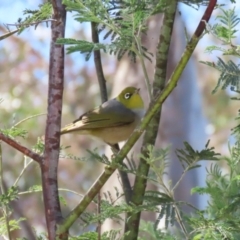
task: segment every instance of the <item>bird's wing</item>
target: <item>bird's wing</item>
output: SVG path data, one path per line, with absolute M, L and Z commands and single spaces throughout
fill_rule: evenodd
M 127 124 L 129 124 L 135 121 L 135 116 L 134 112 L 128 109 L 123 105 L 115 99 L 113 99 L 104 103 L 100 106 L 91 111 L 87 112 L 82 115 L 72 123 L 64 127 L 61 131 L 62 135 L 64 133 L 80 130 L 86 130 L 100 128 L 112 127 L 121 126 Z

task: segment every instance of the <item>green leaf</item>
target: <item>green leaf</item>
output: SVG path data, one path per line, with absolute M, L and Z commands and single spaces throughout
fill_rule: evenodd
M 219 160 L 218 157 L 221 154 L 215 152 L 213 147 L 209 148 L 208 149 L 209 142 L 210 141 L 208 141 L 205 147 L 206 148 L 201 151 L 196 151 L 186 142 L 184 142 L 185 149 L 177 149 L 176 152 L 177 155 L 179 160 L 181 163 L 183 168 L 188 170 L 188 171 L 194 168 L 200 167 L 201 166 L 196 164 L 196 163 L 202 160 Z
M 13 127 L 9 129 L 0 129 L 0 133 L 1 132 L 5 135 L 11 138 L 19 137 L 26 138 L 27 131 L 20 128 L 14 127 Z
M 52 16 L 52 6 L 50 2 L 46 2 L 46 3 L 39 5 L 39 9 L 35 10 L 31 10 L 27 9 L 22 13 L 25 15 L 29 15 L 23 20 L 19 20 L 18 24 L 20 27 L 20 29 L 18 33 L 19 34 L 25 29 L 30 26 L 34 24 L 36 28 L 42 21 L 50 20 Z
M 229 62 L 225 62 L 220 58 L 218 58 L 218 60 L 216 64 L 211 62 L 201 62 L 219 71 L 220 72 L 220 76 L 218 80 L 218 82 L 213 92 L 214 93 L 221 87 L 222 90 L 224 90 L 229 86 L 231 86 L 232 90 L 240 91 L 240 72 L 239 65 L 237 65 L 231 60 L 227 61 Z
M 5 194 L 1 194 L 0 197 L 0 206 L 8 206 L 11 201 L 18 199 L 18 189 L 15 187 L 10 187 Z

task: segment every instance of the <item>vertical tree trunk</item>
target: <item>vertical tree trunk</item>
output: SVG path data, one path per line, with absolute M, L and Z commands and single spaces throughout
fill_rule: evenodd
M 65 29 L 66 13 L 65 6 L 63 6 L 61 0 L 52 0 L 53 10 L 53 19 L 56 21 L 52 21 L 51 28 L 52 33 L 50 51 L 49 81 L 48 92 L 48 110 L 45 134 L 45 145 L 44 158 L 41 167 L 42 181 L 45 212 L 48 234 L 48 239 L 55 240 L 57 236 L 56 235 L 57 223 L 62 220 L 58 191 L 58 164 L 60 144 L 61 111 L 62 107 L 62 101 L 64 81 L 64 45 L 56 45 L 56 39 L 64 37 Z

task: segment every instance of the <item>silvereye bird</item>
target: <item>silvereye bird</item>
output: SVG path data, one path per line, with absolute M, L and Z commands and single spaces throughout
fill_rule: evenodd
M 72 123 L 68 125 L 61 129 L 61 134 L 71 133 L 75 133 L 84 135 L 88 135 L 99 138 L 106 143 L 112 145 L 117 143 L 123 141 L 127 140 L 134 130 L 139 123 L 144 114 L 144 104 L 139 92 L 140 89 L 133 87 L 127 87 L 115 98 L 108 101 L 99 106 L 94 109 L 87 112 L 82 115 Z

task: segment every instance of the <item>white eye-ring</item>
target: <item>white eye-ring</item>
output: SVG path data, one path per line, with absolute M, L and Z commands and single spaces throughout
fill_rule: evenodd
M 125 99 L 129 99 L 131 96 L 131 94 L 129 93 L 127 93 L 124 95 Z

